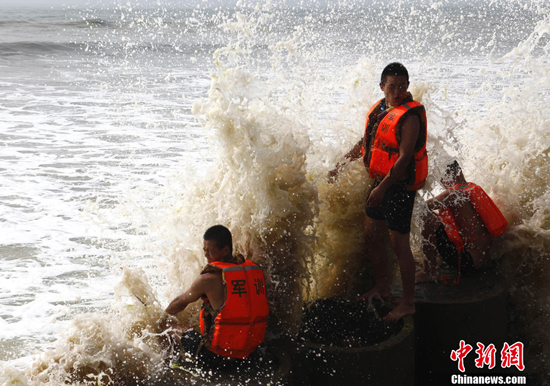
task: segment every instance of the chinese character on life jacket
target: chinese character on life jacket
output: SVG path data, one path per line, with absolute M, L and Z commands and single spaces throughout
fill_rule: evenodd
M 246 280 L 232 280 L 231 283 L 233 287 L 233 291 L 232 294 L 238 294 L 240 298 L 242 296 L 240 295 L 247 293 L 245 285 L 246 284 Z
M 254 280 L 254 285 L 256 290 L 256 294 L 258 295 L 263 294 L 265 293 L 265 289 L 264 291 L 265 286 L 262 278 L 257 278 L 255 279 Z
M 382 123 L 380 126 L 380 130 L 384 133 L 388 132 L 388 131 L 390 127 L 391 126 L 387 123 Z

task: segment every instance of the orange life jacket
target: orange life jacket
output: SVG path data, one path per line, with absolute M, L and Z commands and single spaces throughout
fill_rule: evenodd
M 225 286 L 225 296 L 223 305 L 213 317 L 212 323 L 208 322 L 207 313 L 203 304 L 200 314 L 200 326 L 202 334 L 205 335 L 205 345 L 211 351 L 221 356 L 237 358 L 246 358 L 254 351 L 257 346 L 263 342 L 269 311 L 265 287 L 265 281 L 262 269 L 251 261 L 245 259 L 244 263 L 238 265 L 230 263 L 218 262 L 213 262 L 208 265 L 220 268 L 222 272 L 222 279 Z
M 464 246 L 462 238 L 459 232 L 453 215 L 449 207 L 446 207 L 439 210 L 439 214 L 444 226 L 445 226 L 445 230 L 450 241 L 454 244 L 457 249 L 459 256 L 464 252 Z
M 399 143 L 397 137 L 397 132 L 400 128 L 400 121 L 406 113 L 413 109 L 417 109 L 420 122 L 420 131 L 419 136 L 423 139 L 420 148 L 415 152 L 408 183 L 409 190 L 418 190 L 424 186 L 428 172 L 428 158 L 426 149 L 427 127 L 427 122 L 425 110 L 422 104 L 415 101 L 411 101 L 394 108 L 387 112 L 378 125 L 374 133 L 368 133 L 369 121 L 374 110 L 380 108 L 382 99 L 372 107 L 367 115 L 367 121 L 365 127 L 365 140 L 374 134 L 374 140 L 368 153 L 366 148 L 369 144 L 364 141 L 363 146 L 363 156 L 365 164 L 368 169 L 371 178 L 384 178 L 390 171 L 399 157 Z
M 508 223 L 496 205 L 481 187 L 473 183 L 459 184 L 454 185 L 453 189 L 459 190 L 465 193 L 472 204 L 474 208 L 481 218 L 491 237 L 499 236 L 504 233 L 507 227 Z M 456 246 L 459 253 L 464 252 L 464 243 L 459 233 L 451 210 L 447 207 L 440 210 L 439 212 L 441 219 L 445 226 L 445 229 L 450 241 Z M 473 234 L 471 241 L 474 241 Z

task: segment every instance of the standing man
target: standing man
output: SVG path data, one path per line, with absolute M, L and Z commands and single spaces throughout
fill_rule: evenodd
M 337 164 L 336 168 L 329 173 L 329 179 L 334 180 L 343 165 L 362 156 L 370 177 L 376 179 L 366 201 L 365 237 L 367 244 L 367 251 L 373 266 L 376 281 L 375 286 L 359 299 L 365 299 L 377 294 L 384 299 L 390 297 L 390 280 L 388 272 L 388 261 L 384 240 L 385 235 L 389 233 L 393 251 L 398 258 L 403 288 L 403 296 L 397 307 L 383 319 L 388 322 L 395 322 L 407 315 L 415 314 L 414 297 L 415 275 L 415 266 L 409 240 L 410 226 L 416 191 L 424 186 L 428 168 L 428 159 L 426 150 L 427 128 L 425 109 L 421 104 L 413 100 L 412 95 L 408 92 L 409 82 L 408 72 L 402 64 L 394 62 L 386 66 L 381 75 L 380 87 L 385 97 L 372 106 L 368 113 L 364 136 L 345 157 L 343 162 Z
M 169 315 L 176 315 L 184 310 L 189 304 L 201 299 L 203 303 L 200 315 L 200 326 L 202 335 L 191 329 L 184 331 L 181 340 L 182 347 L 188 354 L 212 366 L 221 366 L 226 358 L 246 358 L 263 342 L 269 311 L 265 287 L 265 279 L 261 268 L 241 255 L 232 256 L 232 235 L 226 227 L 217 225 L 208 229 L 204 235 L 204 252 L 208 263 L 201 273 L 184 293 L 174 299 L 165 310 Z M 171 328 L 184 330 L 181 326 L 171 324 Z

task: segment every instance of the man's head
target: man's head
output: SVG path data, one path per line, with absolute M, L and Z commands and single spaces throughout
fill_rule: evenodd
M 400 63 L 394 62 L 386 66 L 383 71 L 381 77 L 380 88 L 384 93 L 386 100 L 386 104 L 393 106 L 398 106 L 403 103 L 408 94 L 409 78 L 407 69 Z
M 459 163 L 456 160 L 447 166 L 445 174 L 441 179 L 441 183 L 446 189 L 450 188 L 456 184 L 466 183 L 466 181 Z
M 216 225 L 208 228 L 203 237 L 204 241 L 204 245 L 203 249 L 208 262 L 228 260 L 232 255 L 232 236 L 230 230 L 221 225 Z
M 407 82 L 409 82 L 409 75 L 407 70 L 403 64 L 397 62 L 393 62 L 393 63 L 388 64 L 384 69 L 381 75 L 381 84 L 385 84 L 388 76 L 403 76 L 405 77 Z

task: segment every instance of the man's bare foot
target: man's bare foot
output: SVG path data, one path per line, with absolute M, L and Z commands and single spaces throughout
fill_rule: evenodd
M 437 282 L 438 278 L 437 274 L 435 274 L 425 271 L 420 271 L 415 273 L 415 283 L 419 284 L 420 283 L 433 282 Z
M 398 306 L 387 315 L 383 318 L 384 321 L 390 323 L 394 323 L 401 319 L 403 317 L 409 315 L 413 315 L 415 312 L 415 308 L 414 304 L 408 303 L 402 303 Z
M 357 297 L 356 300 L 367 300 L 375 296 L 379 296 L 382 300 L 386 300 L 390 298 L 391 292 L 389 288 L 380 288 L 376 286 L 372 288 L 369 291 L 362 295 Z

